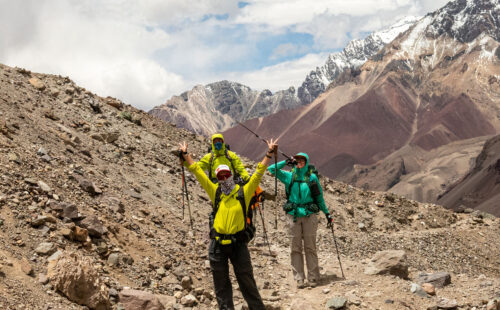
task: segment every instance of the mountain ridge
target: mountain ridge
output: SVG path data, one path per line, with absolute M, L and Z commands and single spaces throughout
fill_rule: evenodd
M 378 51 L 393 38 L 416 22 L 417 17 L 408 17 L 399 21 L 386 30 L 375 32 L 361 40 L 351 40 L 343 51 L 329 55 L 324 65 L 315 69 L 308 74 L 302 84 L 297 89 L 293 86 L 273 93 L 267 89 L 260 91 L 253 90 L 249 87 L 236 82 L 222 81 L 196 86 L 191 90 L 183 93 L 179 96 L 174 96 L 164 104 L 152 109 L 149 113 L 162 119 L 173 123 L 182 128 L 186 128 L 194 132 L 208 136 L 216 132 L 220 132 L 233 126 L 238 122 L 244 121 L 252 118 L 266 116 L 282 110 L 291 109 L 309 104 L 325 90 L 327 86 L 346 70 L 353 70 L 357 68 Z

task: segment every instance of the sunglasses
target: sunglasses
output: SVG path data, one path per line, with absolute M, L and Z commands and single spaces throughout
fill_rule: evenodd
M 217 177 L 218 180 L 224 180 L 230 178 L 232 176 L 231 173 L 227 172 L 228 173 L 224 173 L 222 172 L 218 174 Z

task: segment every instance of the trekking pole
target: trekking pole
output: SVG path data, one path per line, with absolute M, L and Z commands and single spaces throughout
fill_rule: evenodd
M 335 236 L 334 231 L 333 222 L 329 224 L 329 225 L 331 229 L 334 242 L 338 259 L 340 268 L 342 273 L 342 276 L 345 280 L 345 277 L 342 266 L 339 254 L 339 252 Z
M 246 126 L 241 123 L 242 122 L 236 122 L 253 134 L 259 139 L 261 140 L 267 144 L 267 141 L 261 137 L 256 133 L 250 129 Z M 286 154 L 282 152 L 278 149 L 278 153 L 279 152 L 285 157 L 288 159 L 291 159 L 291 157 Z
M 262 211 L 260 207 L 260 204 L 257 204 L 257 207 L 259 211 L 259 213 L 261 217 L 263 227 L 264 237 L 264 241 L 267 243 L 269 251 L 270 256 L 272 256 L 272 254 L 269 241 L 267 234 L 266 228 L 265 225 L 264 217 Z M 262 200 L 262 204 L 264 203 Z
M 188 192 L 187 183 L 185 179 L 185 172 L 183 162 L 183 158 L 181 153 L 179 151 L 179 156 L 181 159 L 182 175 L 182 179 L 183 199 L 183 221 L 184 219 L 184 194 L 185 192 L 188 208 L 189 217 L 190 223 L 190 227 L 192 231 L 193 229 L 193 225 L 190 207 L 189 196 Z
M 182 171 L 182 183 L 181 187 L 182 191 L 182 220 L 184 220 L 185 208 L 185 193 L 184 195 L 185 189 L 185 176 L 183 163 L 181 163 Z
M 277 149 L 274 150 L 275 168 L 275 212 L 275 229 L 279 228 L 278 227 L 278 211 L 277 213 L 278 208 L 278 204 L 277 187 L 277 173 L 278 169 L 277 164 Z

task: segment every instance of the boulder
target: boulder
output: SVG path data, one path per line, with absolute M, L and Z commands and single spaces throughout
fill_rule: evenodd
M 454 309 L 458 307 L 457 301 L 444 298 L 440 298 L 437 303 L 437 308 L 440 309 Z
M 384 251 L 380 251 L 375 254 L 368 265 L 365 269 L 364 273 L 371 275 L 379 275 L 388 274 L 397 276 L 404 279 L 408 279 L 408 266 L 406 260 L 406 253 L 401 250 L 388 250 Z
M 431 274 L 421 273 L 416 281 L 421 284 L 425 283 L 429 283 L 433 285 L 437 288 L 441 288 L 451 283 L 451 276 L 449 273 L 445 272 L 439 272 Z
M 99 277 L 98 273 L 95 268 L 93 262 L 87 257 L 82 256 L 75 252 L 64 252 L 55 260 L 49 262 L 47 275 L 55 290 L 60 292 L 73 302 L 89 307 L 90 309 L 103 310 L 111 309 L 111 305 L 108 298 L 109 294 L 106 286 Z
M 181 304 L 184 306 L 191 307 L 195 306 L 198 302 L 198 301 L 195 296 L 189 294 L 181 298 Z
M 151 293 L 143 291 L 131 289 L 125 289 L 120 292 L 119 296 L 119 300 L 125 310 L 134 310 L 138 309 L 145 310 L 161 310 L 165 309 L 163 305 L 160 301 L 157 296 Z
M 36 227 L 42 226 L 44 224 L 49 222 L 52 223 L 56 223 L 57 221 L 54 217 L 50 216 L 38 216 L 37 218 L 31 221 L 31 226 Z
M 417 295 L 421 297 L 429 297 L 426 291 L 419 285 L 415 283 L 412 283 L 411 286 L 410 290 L 412 293 Z
M 53 243 L 47 242 L 43 242 L 42 244 L 41 242 L 35 250 L 36 253 L 43 255 L 49 255 L 53 253 L 56 249 Z
M 20 263 L 20 267 L 22 272 L 29 276 L 33 274 L 33 269 L 31 265 L 27 259 L 25 258 L 23 258 Z
M 78 182 L 79 182 L 79 186 L 85 191 L 91 194 L 91 195 L 95 195 L 102 194 L 102 191 L 92 182 L 82 177 L 75 175 L 74 175 Z
M 327 301 L 326 306 L 327 309 L 342 309 L 346 306 L 347 302 L 347 299 L 344 297 L 335 297 Z
M 33 77 L 28 80 L 30 84 L 34 87 L 39 90 L 44 90 L 46 86 L 44 84 L 40 79 Z
M 100 238 L 102 235 L 107 234 L 108 230 L 98 218 L 94 216 L 90 216 L 81 221 L 81 226 L 82 226 L 88 230 L 89 235 L 93 237 Z

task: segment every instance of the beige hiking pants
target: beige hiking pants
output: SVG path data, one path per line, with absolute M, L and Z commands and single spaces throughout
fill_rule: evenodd
M 319 281 L 319 269 L 316 242 L 316 235 L 318 223 L 318 214 L 313 214 L 309 216 L 297 218 L 295 223 L 293 220 L 293 216 L 287 214 L 288 227 L 291 244 L 291 262 L 293 274 L 295 280 L 305 280 L 303 250 L 304 247 L 308 274 L 307 279 L 310 281 Z

